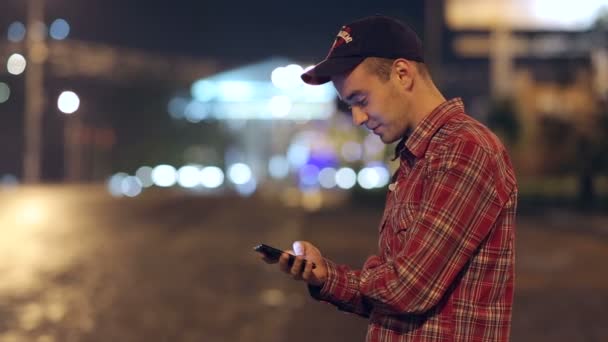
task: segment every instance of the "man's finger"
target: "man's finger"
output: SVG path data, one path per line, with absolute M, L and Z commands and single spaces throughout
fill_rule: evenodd
M 305 267 L 305 268 L 302 274 L 302 278 L 306 281 L 308 282 L 311 279 L 313 275 L 312 271 L 312 267 L 313 263 L 309 261 L 307 261 Z
M 297 256 L 291 268 L 291 274 L 295 280 L 302 280 L 302 271 L 304 259 L 300 256 Z
M 279 259 L 279 266 L 280 270 L 286 273 L 290 273 L 290 268 L 288 264 L 288 262 L 289 258 L 287 253 L 283 253 Z

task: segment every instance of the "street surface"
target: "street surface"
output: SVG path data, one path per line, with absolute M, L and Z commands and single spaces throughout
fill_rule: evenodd
M 294 281 L 258 259 L 251 247 L 262 242 L 287 249 L 296 238 L 312 241 L 331 259 L 354 266 L 361 265 L 367 255 L 374 252 L 380 209 L 344 206 L 313 212 L 285 206 L 279 201 L 258 196 L 251 198 L 193 196 L 174 190 L 152 190 L 136 198 L 111 198 L 102 186 L 43 186 L 0 190 L 0 338 L 0 342 L 143 341 L 244 341 L 249 342 L 364 341 L 366 321 L 310 299 L 303 283 Z M 608 341 L 608 216 L 581 216 L 558 211 L 536 216 L 519 217 L 517 230 L 517 276 L 512 341 Z

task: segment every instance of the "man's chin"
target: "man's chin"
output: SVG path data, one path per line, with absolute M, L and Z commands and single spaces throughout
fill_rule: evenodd
M 388 135 L 379 135 L 380 140 L 385 144 L 391 144 L 399 140 L 399 138 L 387 136 Z

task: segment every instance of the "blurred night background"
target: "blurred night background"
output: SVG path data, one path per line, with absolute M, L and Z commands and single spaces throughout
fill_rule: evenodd
M 0 6 L 0 314 L 0 342 L 131 341 L 363 341 L 367 322 L 310 299 L 304 286 L 261 262 L 251 248 L 261 242 L 287 249 L 293 240 L 313 241 L 329 259 L 358 268 L 377 247 L 377 230 L 389 178 L 397 165 L 391 158 L 393 146 L 384 146 L 376 136 L 353 124 L 331 85 L 310 87 L 298 80 L 301 72 L 324 57 L 341 25 L 366 15 L 385 14 L 408 21 L 423 38 L 432 75 L 445 97 L 462 97 L 470 115 L 487 124 L 510 149 L 520 188 L 517 232 L 516 287 L 512 341 L 608 341 L 608 123 L 608 0 L 519 0 L 313 1 L 2 0 Z

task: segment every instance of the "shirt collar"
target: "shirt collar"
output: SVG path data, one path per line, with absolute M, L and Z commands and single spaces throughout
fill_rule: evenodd
M 427 115 L 422 120 L 409 135 L 404 137 L 397 145 L 395 151 L 395 159 L 410 154 L 417 158 L 422 158 L 426 152 L 431 139 L 438 130 L 451 118 L 456 114 L 464 112 L 464 105 L 461 98 L 455 98 L 444 102 Z

